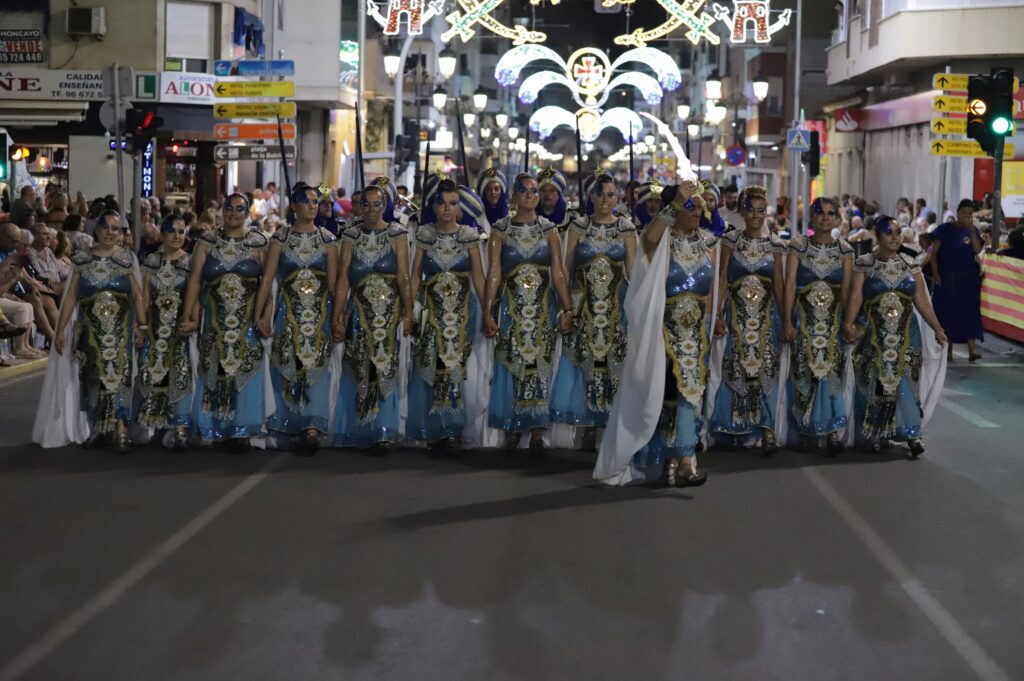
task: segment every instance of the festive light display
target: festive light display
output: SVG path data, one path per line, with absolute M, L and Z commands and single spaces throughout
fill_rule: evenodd
M 513 44 L 518 46 L 530 43 L 542 43 L 548 38 L 544 32 L 531 31 L 520 25 L 509 27 L 496 20 L 491 14 L 504 0 L 457 0 L 463 11 L 456 10 L 445 17 L 451 27 L 440 36 L 444 42 L 449 42 L 458 35 L 466 43 L 475 33 L 474 26 L 479 25 L 500 36 L 512 40 Z
M 398 35 L 401 31 L 403 19 L 409 35 L 420 35 L 423 31 L 423 25 L 428 22 L 435 16 L 441 15 L 444 10 L 444 0 L 367 0 L 367 14 L 375 20 L 383 29 L 384 34 L 390 36 Z
M 792 16 L 792 9 L 783 10 L 778 19 L 773 23 L 769 24 L 770 12 L 770 0 L 734 0 L 734 10 L 731 14 L 729 9 L 717 3 L 713 3 L 713 10 L 716 18 L 732 28 L 730 39 L 733 44 L 745 43 L 748 23 L 754 23 L 754 42 L 761 44 L 768 44 L 771 36 L 789 24 Z
M 683 26 L 687 27 L 686 38 L 696 45 L 703 38 L 716 45 L 720 43 L 720 38 L 709 28 L 716 22 L 716 18 L 702 11 L 705 0 L 683 0 L 682 4 L 671 0 L 656 0 L 668 12 L 669 16 L 666 22 L 652 29 L 647 30 L 641 27 L 631 33 L 618 36 L 613 40 L 617 45 L 644 47 L 648 42 L 665 36 Z
M 747 27 L 752 23 L 755 43 L 768 44 L 772 35 L 790 23 L 792 9 L 783 10 L 775 22 L 770 22 L 770 0 L 734 0 L 732 10 L 718 3 L 712 3 L 712 15 L 704 7 L 707 0 L 656 0 L 669 15 L 664 23 L 651 29 L 639 27 L 631 33 L 617 36 L 614 41 L 617 45 L 643 47 L 650 41 L 661 38 L 682 27 L 687 29 L 686 38 L 696 45 L 702 38 L 715 45 L 720 44 L 720 38 L 710 28 L 720 20 L 730 28 L 730 42 L 738 44 L 747 42 Z M 629 4 L 620 0 L 604 0 L 602 4 L 609 7 L 618 2 Z
M 631 127 L 634 135 L 638 135 L 643 127 L 643 121 L 636 112 L 624 107 L 616 107 L 602 113 L 592 108 L 582 108 L 574 114 L 560 106 L 545 106 L 534 112 L 529 121 L 530 129 L 536 132 L 542 137 L 550 136 L 557 127 L 564 126 L 575 130 L 578 121 L 581 140 L 591 142 L 597 139 L 604 129 L 616 129 L 628 140 Z

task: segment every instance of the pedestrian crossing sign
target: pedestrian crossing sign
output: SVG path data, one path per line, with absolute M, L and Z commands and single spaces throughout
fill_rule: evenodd
M 810 150 L 810 141 L 808 131 L 800 129 L 790 129 L 787 133 L 787 147 L 792 151 L 806 152 Z

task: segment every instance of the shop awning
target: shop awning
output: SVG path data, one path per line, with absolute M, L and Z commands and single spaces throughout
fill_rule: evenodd
M 84 121 L 88 112 L 89 102 L 27 102 L 15 100 L 5 101 L 0 99 L 0 126 L 9 127 L 44 126 L 53 126 L 63 123 Z

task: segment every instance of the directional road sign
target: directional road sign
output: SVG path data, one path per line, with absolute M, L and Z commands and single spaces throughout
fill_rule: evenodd
M 956 113 L 967 113 L 967 98 L 954 96 L 942 95 L 933 97 L 933 111 L 945 113 L 953 112 Z
M 948 91 L 967 91 L 969 80 L 971 76 L 968 74 L 955 74 L 937 73 L 933 75 L 933 88 Z M 1019 79 L 1014 77 L 1013 92 L 1016 93 L 1019 88 Z
M 966 129 L 967 119 L 963 118 L 935 118 L 931 120 L 931 131 L 936 134 L 955 135 L 961 135 L 966 134 Z
M 241 98 L 264 97 L 292 97 L 295 93 L 294 81 L 218 81 L 214 87 L 215 97 Z
M 294 118 L 296 114 L 296 104 L 292 102 L 272 102 L 270 103 L 238 103 L 214 104 L 214 110 L 215 118 L 220 119 L 251 118 Z
M 219 144 L 214 147 L 214 155 L 216 160 L 227 161 L 277 161 L 282 160 L 281 149 L 279 145 L 254 144 L 241 146 Z M 284 155 L 287 160 L 294 160 L 296 156 L 296 145 L 284 145 Z
M 949 156 L 987 157 L 988 155 L 975 140 L 933 140 L 930 145 L 932 155 Z M 1012 158 L 1015 152 L 1015 148 L 1012 143 L 1004 142 L 1004 157 Z
M 214 125 L 214 137 L 218 140 L 262 140 L 278 138 L 278 126 L 274 124 L 242 124 L 223 123 Z M 283 139 L 296 139 L 296 126 L 292 123 L 285 123 L 280 126 Z
M 787 131 L 787 146 L 791 151 L 798 152 L 810 151 L 810 138 L 809 131 L 798 129 L 791 129 Z
M 294 60 L 217 60 L 214 66 L 214 76 L 259 76 L 263 77 L 280 76 L 294 76 Z

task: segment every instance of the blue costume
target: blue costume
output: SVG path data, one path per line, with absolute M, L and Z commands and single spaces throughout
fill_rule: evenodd
M 726 296 L 724 320 L 728 329 L 722 366 L 722 381 L 716 394 L 711 426 L 713 432 L 737 436 L 757 434 L 763 429 L 774 430 L 775 414 L 779 374 L 779 315 L 773 291 L 773 278 L 776 267 L 775 257 L 786 248 L 776 236 L 758 238 L 746 236 L 741 230 L 733 230 L 722 237 L 733 252 L 726 266 L 728 290 L 721 293 Z
M 149 278 L 149 308 L 147 312 L 148 336 L 139 354 L 139 387 L 143 399 L 137 418 L 139 423 L 149 428 L 164 429 L 191 425 L 192 400 L 194 389 L 188 339 L 178 335 L 178 325 L 183 316 L 185 290 L 190 272 L 190 256 L 186 254 L 177 260 L 167 260 L 163 253 L 157 252 L 151 254 L 143 264 Z
M 650 441 L 633 459 L 638 468 L 661 466 L 666 459 L 692 457 L 700 440 L 703 423 L 703 407 L 708 377 L 711 341 L 712 302 L 715 280 L 716 237 L 703 230 L 698 230 L 686 238 L 669 231 L 670 257 L 666 288 L 664 319 L 665 348 L 668 361 L 664 401 L 658 425 Z
M 973 339 L 983 340 L 981 309 L 981 269 L 976 259 L 969 231 L 953 223 L 945 223 L 936 228 L 931 234 L 932 239 L 942 244 L 937 253 L 941 285 L 934 287 L 932 299 L 935 312 L 951 343 L 963 343 Z M 983 243 L 980 233 L 978 236 L 979 243 Z M 978 231 L 972 225 L 971 230 Z
M 536 210 L 536 214 L 552 223 L 562 234 L 566 231 L 571 223 L 579 216 L 579 212 L 568 208 L 564 196 L 566 185 L 566 179 L 561 172 L 551 168 L 545 168 L 539 172 L 536 179 L 539 187 L 549 184 L 557 189 L 559 198 L 554 209 L 549 213 L 545 213 L 539 205 Z
M 626 289 L 626 247 L 623 239 L 635 233 L 634 225 L 626 218 L 616 218 L 612 223 L 598 224 L 588 217 L 576 220 L 569 229 L 578 236 L 573 259 L 574 270 L 570 275 L 574 323 L 572 331 L 563 337 L 562 353 L 551 403 L 551 413 L 554 421 L 571 425 L 600 426 L 606 425 L 626 355 L 626 322 L 622 306 Z
M 328 249 L 335 248 L 333 235 L 324 227 L 308 233 L 295 232 L 292 227 L 277 230 L 273 237 L 281 249 L 276 272 L 279 297 L 273 325 L 274 332 L 271 353 L 271 378 L 277 400 L 275 413 L 268 419 L 268 428 L 293 435 L 310 428 L 327 433 L 330 416 L 330 382 L 329 364 L 333 346 L 331 320 L 332 283 L 328 281 Z
M 342 238 L 352 245 L 352 255 L 347 274 L 351 288 L 343 370 L 339 390 L 334 427 L 334 440 L 337 445 L 365 448 L 380 443 L 400 440 L 400 346 L 397 334 L 402 316 L 402 305 L 397 278 L 399 267 L 394 242 L 408 238 L 405 228 L 397 223 L 388 223 L 383 230 L 373 230 L 363 226 L 347 228 Z M 335 301 L 341 306 L 349 301 Z
M 255 300 L 262 272 L 260 257 L 268 245 L 268 239 L 256 230 L 231 239 L 219 230 L 202 235 L 201 242 L 209 247 L 201 273 L 203 284 L 203 324 L 199 341 L 199 369 L 193 409 L 193 426 L 202 438 L 217 441 L 254 436 L 262 432 L 265 417 L 263 383 L 259 375 L 263 368 L 264 350 L 255 328 Z
M 846 427 L 847 421 L 842 382 L 845 365 L 845 356 L 840 334 L 843 316 L 842 285 L 844 262 L 853 259 L 853 249 L 845 240 L 837 240 L 830 244 L 817 244 L 801 234 L 789 241 L 789 249 L 798 259 L 794 322 L 797 332 L 789 373 L 788 392 L 791 419 L 796 431 L 802 435 L 815 437 L 838 432 Z
M 132 303 L 131 279 L 134 275 L 134 257 L 129 250 L 120 250 L 108 256 L 97 256 L 87 251 L 75 254 L 71 261 L 78 275 L 78 316 L 75 326 L 72 347 L 79 366 L 81 396 L 80 407 L 87 415 L 93 434 L 114 433 L 118 421 L 126 422 L 131 418 L 132 398 L 132 326 L 134 319 Z
M 866 274 L 863 284 L 863 306 L 858 321 L 864 328 L 864 334 L 854 351 L 854 366 L 857 384 L 857 394 L 854 407 L 858 435 L 867 441 L 891 440 L 904 441 L 921 437 L 922 413 L 919 394 L 922 363 L 922 339 L 913 304 L 917 283 L 915 276 L 921 270 L 910 256 L 898 254 L 886 261 L 868 253 L 855 261 L 855 271 Z
M 506 218 L 492 225 L 492 233 L 502 237 L 501 264 L 503 284 L 498 316 L 499 333 L 495 349 L 495 363 L 488 417 L 489 426 L 510 432 L 520 432 L 550 425 L 549 392 L 551 378 L 551 363 L 555 342 L 555 328 L 554 301 L 551 289 L 550 269 L 552 252 L 547 238 L 555 226 L 544 217 L 529 223 L 515 223 Z
M 711 193 L 714 198 L 714 208 L 710 210 L 710 213 L 702 215 L 700 224 L 701 228 L 708 231 L 717 237 L 721 237 L 729 227 L 721 216 L 719 212 L 721 201 L 721 192 L 719 187 L 715 183 L 703 178 L 700 182 L 706 200 L 706 194 Z
M 418 248 L 423 249 L 422 266 L 423 282 L 417 294 L 424 313 L 413 351 L 413 370 L 409 390 L 409 405 L 406 429 L 408 437 L 430 442 L 460 435 L 466 424 L 465 389 L 466 368 L 477 323 L 479 302 L 474 297 L 471 276 L 471 251 L 479 248 L 479 236 L 475 228 L 464 226 L 454 233 L 440 233 L 432 224 L 419 227 L 416 235 Z
M 509 210 L 507 191 L 508 187 L 507 180 L 503 173 L 494 168 L 489 168 L 482 173 L 477 182 L 476 193 L 484 198 L 487 185 L 492 182 L 496 182 L 502 191 L 496 204 L 491 204 L 484 202 L 484 208 L 488 223 L 492 225 L 499 220 L 508 216 Z

